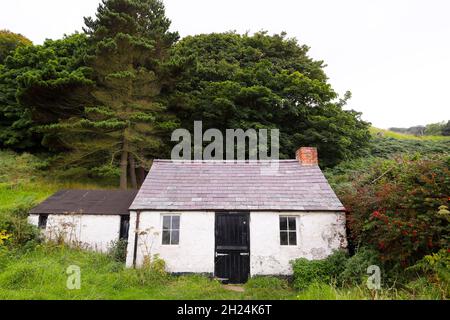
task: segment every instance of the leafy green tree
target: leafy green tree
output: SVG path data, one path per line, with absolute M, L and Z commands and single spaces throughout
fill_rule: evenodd
M 40 147 L 43 135 L 35 129 L 41 125 L 55 123 L 62 119 L 68 118 L 76 114 L 81 114 L 84 106 L 90 99 L 88 95 L 89 88 L 93 83 L 89 78 L 89 68 L 85 67 L 83 61 L 87 47 L 87 37 L 82 34 L 75 34 L 59 40 L 48 40 L 42 45 L 33 46 L 31 45 L 19 47 L 15 52 L 6 59 L 4 65 L 0 65 L 0 147 L 7 147 L 15 149 L 26 149 Z M 48 135 L 44 142 L 49 145 L 51 140 Z
M 13 52 L 17 47 L 24 46 L 32 45 L 32 42 L 28 39 L 20 34 L 17 34 L 7 30 L 0 30 L 0 64 L 3 64 L 7 56 L 13 53 Z
M 442 135 L 442 131 L 446 124 L 446 122 L 444 121 L 442 122 L 434 123 L 426 125 L 425 131 L 425 135 Z
M 97 83 L 92 93 L 96 104 L 86 107 L 82 117 L 74 117 L 49 129 L 62 130 L 60 137 L 70 151 L 66 160 L 82 165 L 102 170 L 112 166 L 120 159 L 120 188 L 128 188 L 128 172 L 132 187 L 137 188 L 136 167 L 149 167 L 149 160 L 159 155 L 165 147 L 161 135 L 176 124 L 165 112 L 165 106 L 159 98 L 160 91 L 165 79 L 164 62 L 168 59 L 169 50 L 178 38 L 178 34 L 169 31 L 170 21 L 166 18 L 163 3 L 157 0 L 103 0 L 98 9 L 95 19 L 85 18 L 86 30 L 89 37 L 91 50 L 87 65 L 93 69 L 93 79 Z
M 360 119 L 360 114 L 354 111 L 342 110 L 350 94 L 340 100 L 327 81 L 323 61 L 315 61 L 308 56 L 308 47 L 299 45 L 295 39 L 288 39 L 285 34 L 269 36 L 265 31 L 253 35 L 229 33 L 189 36 L 180 41 L 174 48 L 171 67 L 173 81 L 167 89 L 171 110 L 176 112 L 184 127 L 190 130 L 194 120 L 202 120 L 204 128 L 217 128 L 223 131 L 227 128 L 257 129 L 264 128 L 280 128 L 280 157 L 291 158 L 299 146 L 318 146 L 320 154 L 321 164 L 328 166 L 357 155 L 367 146 L 370 138 L 368 124 Z
M 445 136 L 450 136 L 450 121 L 448 121 L 446 125 L 442 128 L 442 135 Z

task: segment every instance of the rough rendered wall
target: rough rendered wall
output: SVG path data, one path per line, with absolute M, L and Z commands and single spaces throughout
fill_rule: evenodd
M 215 212 L 141 212 L 140 219 L 136 266 L 142 265 L 144 257 L 157 254 L 166 261 L 167 271 L 175 273 L 214 273 L 214 234 Z M 162 216 L 165 214 L 180 214 L 180 239 L 178 245 L 162 245 Z M 134 243 L 136 219 L 136 213 L 131 211 L 130 218 L 130 226 L 129 241 L 127 253 L 127 266 L 131 267 L 133 265 Z
M 55 239 L 62 236 L 66 242 L 78 245 L 84 248 L 99 251 L 106 252 L 110 246 L 111 242 L 119 239 L 120 223 L 120 215 L 55 215 L 49 214 L 45 231 L 45 236 L 51 239 Z M 28 221 L 32 224 L 38 225 L 39 215 L 29 215 Z
M 289 262 L 294 259 L 302 257 L 310 259 L 322 259 L 332 253 L 333 249 L 344 248 L 347 246 L 345 232 L 345 213 L 336 213 L 322 212 L 301 213 L 289 212 L 284 213 L 274 212 L 251 212 L 250 221 L 251 271 L 251 275 L 287 275 L 292 274 L 292 269 Z M 280 246 L 279 215 L 292 215 L 297 217 L 297 246 Z
M 33 225 L 38 226 L 39 219 L 39 215 L 35 214 L 32 214 L 28 216 L 28 222 Z
M 290 261 L 297 258 L 304 257 L 311 259 L 321 259 L 332 253 L 333 249 L 346 248 L 345 227 L 345 213 L 322 212 L 303 213 L 287 212 L 283 213 L 275 212 L 251 212 L 250 219 L 250 251 L 251 275 L 288 275 L 292 273 Z M 214 230 L 215 212 L 141 212 L 140 220 L 136 266 L 142 266 L 144 256 L 158 254 L 166 261 L 168 272 L 181 273 L 214 273 Z M 180 214 L 180 240 L 179 245 L 162 245 L 162 218 L 163 214 Z M 292 215 L 297 217 L 297 246 L 280 246 L 279 217 L 280 215 Z M 127 266 L 133 266 L 134 242 L 136 219 L 136 213 L 131 211 L 129 240 L 127 258 Z

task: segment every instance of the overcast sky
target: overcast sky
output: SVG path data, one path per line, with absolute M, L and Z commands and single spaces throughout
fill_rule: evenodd
M 267 30 L 271 33 L 287 32 L 289 37 L 296 37 L 300 42 L 311 47 L 310 55 L 315 59 L 325 61 L 327 65 L 326 71 L 335 90 L 342 95 L 349 89 L 354 95 L 348 106 L 362 112 L 364 119 L 381 128 L 396 126 L 405 127 L 450 119 L 450 82 L 448 78 L 450 74 L 450 1 L 442 0 L 294 0 L 165 0 L 167 15 L 172 21 L 172 29 L 178 31 L 181 36 L 235 30 L 239 32 Z M 83 16 L 93 15 L 100 0 L 0 0 L 0 29 L 5 28 L 24 35 L 38 45 L 46 38 L 58 39 L 83 27 Z

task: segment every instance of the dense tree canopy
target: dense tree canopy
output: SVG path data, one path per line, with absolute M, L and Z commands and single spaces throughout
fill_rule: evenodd
M 369 143 L 368 123 L 361 120 L 358 112 L 343 109 L 350 94 L 340 99 L 329 83 L 324 71 L 324 63 L 308 57 L 309 48 L 282 34 L 273 36 L 261 31 L 253 35 L 230 33 L 189 36 L 178 42 L 178 34 L 169 31 L 170 21 L 166 18 L 162 2 L 155 0 L 103 0 L 95 18 L 87 18 L 84 33 L 71 35 L 60 40 L 48 40 L 43 45 L 18 47 L 0 66 L 0 147 L 34 150 L 43 147 L 52 152 L 59 152 L 59 165 L 66 168 L 81 167 L 91 171 L 101 171 L 121 176 L 121 187 L 136 186 L 136 169 L 140 172 L 151 164 L 152 158 L 164 158 L 170 154 L 170 131 L 178 127 L 191 129 L 195 120 L 202 120 L 204 129 L 217 128 L 223 131 L 228 128 L 280 129 L 281 158 L 292 158 L 296 149 L 301 146 L 318 146 L 322 165 L 331 166 L 342 160 L 354 157 L 361 153 Z
M 176 113 L 185 127 L 190 128 L 195 120 L 202 120 L 204 128 L 217 128 L 223 130 L 227 128 L 280 128 L 281 158 L 291 158 L 299 146 L 318 146 L 322 165 L 331 165 L 353 156 L 365 147 L 369 141 L 368 124 L 362 121 L 359 113 L 352 111 L 343 111 L 346 98 L 336 102 L 337 95 L 330 86 L 323 70 L 323 61 L 315 61 L 308 56 L 308 47 L 299 45 L 296 40 L 286 38 L 284 34 L 269 36 L 263 31 L 252 36 L 229 33 L 203 35 L 188 37 L 180 41 L 173 50 L 172 69 L 175 75 L 169 98 L 172 110 Z
M 445 136 L 450 136 L 450 120 L 448 121 L 447 122 L 442 129 L 442 135 Z
M 20 34 L 17 34 L 7 30 L 0 30 L 0 64 L 3 64 L 7 56 L 13 53 L 16 48 L 22 46 L 32 45 L 32 42 L 28 39 Z
M 21 149 L 40 146 L 42 135 L 38 133 L 36 129 L 39 125 L 53 123 L 80 113 L 88 98 L 87 96 L 88 88 L 93 82 L 89 79 L 89 68 L 84 66 L 84 58 L 87 46 L 86 36 L 82 34 L 75 34 L 60 40 L 47 40 L 43 45 L 33 46 L 26 46 L 18 48 L 13 55 L 9 56 L 4 65 L 0 65 L 0 147 L 10 147 L 16 149 Z
M 116 163 L 116 159 L 120 158 L 120 186 L 125 189 L 128 184 L 127 177 L 129 172 L 132 187 L 137 188 L 135 167 L 148 167 L 150 159 L 157 157 L 164 147 L 161 138 L 162 133 L 173 127 L 174 122 L 164 115 L 165 107 L 159 98 L 160 89 L 164 80 L 164 62 L 168 57 L 168 52 L 173 43 L 178 39 L 178 34 L 169 32 L 170 21 L 166 18 L 162 1 L 152 0 L 131 1 L 127 0 L 104 0 L 100 5 L 95 19 L 89 18 L 85 19 L 87 33 L 89 37 L 90 53 L 87 62 L 93 71 L 93 78 L 96 84 L 91 93 L 96 104 L 86 107 L 81 117 L 74 117 L 65 122 L 49 128 L 61 131 L 61 137 L 69 150 L 70 163 L 84 164 L 91 166 L 103 166 Z

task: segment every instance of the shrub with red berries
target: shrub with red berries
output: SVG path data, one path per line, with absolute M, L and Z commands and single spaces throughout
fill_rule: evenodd
M 374 160 L 362 170 L 356 170 L 348 177 L 349 183 L 336 187 L 337 193 L 347 210 L 347 222 L 350 238 L 350 242 L 356 245 L 370 246 L 379 251 L 380 256 L 383 261 L 397 263 L 405 267 L 413 264 L 425 255 L 444 249 L 450 248 L 450 229 L 449 225 L 450 217 L 449 205 L 450 179 L 450 161 L 448 157 L 441 156 L 432 158 L 402 157 L 387 160 L 381 159 Z

